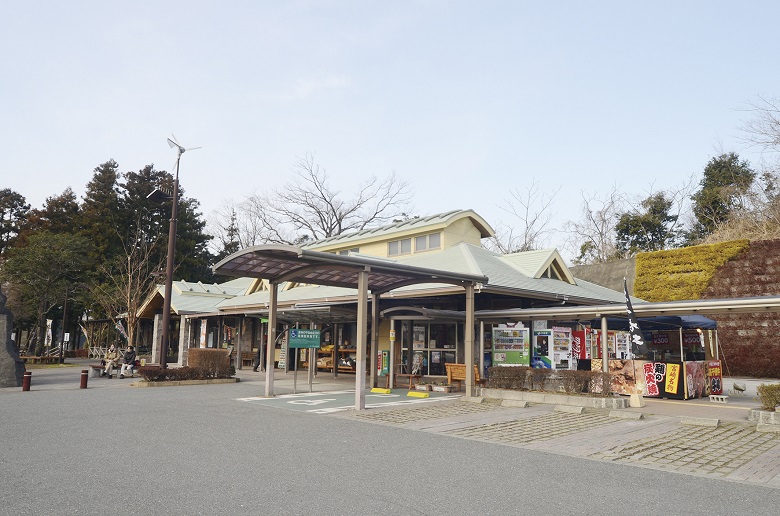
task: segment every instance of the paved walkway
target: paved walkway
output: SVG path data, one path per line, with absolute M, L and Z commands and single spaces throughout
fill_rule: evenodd
M 618 410 L 622 414 L 642 412 L 642 419 L 630 420 L 613 416 L 608 410 L 589 409 L 581 414 L 559 411 L 552 405 L 532 405 L 526 408 L 504 407 L 495 400 L 466 399 L 455 396 L 444 396 L 419 405 L 391 403 L 361 412 L 309 410 L 314 414 L 324 414 L 365 422 L 507 446 L 518 447 L 586 459 L 610 462 L 751 484 L 780 489 L 780 433 L 756 432 L 756 425 L 748 421 L 748 412 L 759 405 L 753 393 L 748 390 L 743 396 L 730 396 L 728 404 L 711 403 L 709 399 L 684 401 L 645 399 L 646 407 Z M 76 361 L 76 367 L 33 369 L 32 390 L 78 389 L 81 368 L 94 361 Z M 313 382 L 314 397 L 322 397 L 322 393 L 354 395 L 355 376 L 343 375 L 335 378 L 330 374 L 320 372 Z M 244 369 L 238 371 L 242 392 L 250 391 L 262 394 L 266 374 Z M 89 389 L 128 388 L 136 379 L 89 378 Z M 275 392 L 279 396 L 293 394 L 293 373 L 277 372 L 274 377 Z M 309 388 L 305 371 L 299 371 L 297 382 L 298 400 L 306 399 Z M 683 419 L 692 417 L 720 421 L 717 427 L 683 425 Z M 393 391 L 394 398 L 407 394 L 403 388 Z M 246 401 L 250 398 L 236 396 L 235 401 Z M 16 390 L 20 388 L 8 388 L 0 391 Z

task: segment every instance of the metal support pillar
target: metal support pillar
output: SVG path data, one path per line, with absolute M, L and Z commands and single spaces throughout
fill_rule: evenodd
M 274 376 L 274 359 L 276 332 L 278 283 L 269 282 L 269 303 L 268 326 L 267 338 L 265 396 L 271 398 L 274 394 L 273 386 Z
M 357 335 L 356 358 L 355 410 L 365 410 L 366 359 L 365 355 L 367 342 L 366 338 L 367 334 L 368 296 L 367 292 L 368 288 L 368 279 L 369 269 L 367 268 L 358 273 L 358 295 L 357 318 Z
M 388 386 L 391 390 L 394 388 L 395 374 L 396 369 L 395 356 L 395 340 L 396 342 L 395 333 L 395 319 L 390 319 L 390 356 L 389 365 L 390 369 L 389 374 L 390 375 L 389 380 Z
M 474 327 L 475 323 L 474 302 L 474 285 L 470 284 L 466 286 L 466 314 L 464 342 L 465 346 L 466 384 L 466 392 L 465 396 L 468 398 L 473 396 L 475 384 L 474 369 Z
M 377 387 L 377 371 L 379 363 L 378 354 L 379 313 L 379 295 L 372 295 L 371 298 L 372 317 L 371 322 L 371 345 L 369 365 L 370 369 L 370 387 Z
M 608 322 L 606 316 L 601 316 L 601 336 L 602 358 L 602 370 L 605 374 L 609 372 L 609 365 L 608 338 Z

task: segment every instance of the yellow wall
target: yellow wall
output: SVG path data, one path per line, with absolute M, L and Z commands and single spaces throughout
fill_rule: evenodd
M 481 246 L 481 236 L 480 232 L 473 224 L 469 218 L 462 218 L 453 223 L 442 231 L 442 248 L 447 248 L 451 246 L 456 245 L 461 242 L 477 246 Z
M 359 248 L 360 254 L 379 257 L 388 257 L 388 243 L 408 238 L 412 239 L 412 254 L 414 254 L 414 237 L 437 233 L 441 233 L 441 249 L 445 249 L 462 242 L 477 246 L 481 245 L 481 233 L 469 217 L 462 217 L 445 227 L 439 225 L 417 228 L 412 231 L 395 233 L 379 240 L 371 241 L 354 241 L 338 246 L 325 246 L 316 249 L 325 252 L 336 252 Z M 436 249 L 422 252 L 436 252 Z M 410 256 L 408 254 L 398 256 Z

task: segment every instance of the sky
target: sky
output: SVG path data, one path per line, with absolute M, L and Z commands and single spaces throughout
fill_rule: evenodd
M 96 167 L 113 158 L 123 173 L 151 165 L 171 172 L 176 155 L 165 141 L 173 133 L 185 147 L 203 146 L 183 155 L 179 178 L 187 196 L 199 199 L 205 219 L 230 200 L 238 202 L 252 193 L 288 184 L 298 158 L 311 153 L 337 189 L 349 196 L 361 181 L 394 173 L 413 188 L 413 214 L 426 215 L 457 209 L 473 209 L 495 227 L 513 224 L 511 191 L 524 192 L 534 184 L 555 195 L 547 245 L 563 248 L 566 222 L 579 219 L 583 196 L 615 189 L 633 195 L 679 187 L 688 177 L 699 176 L 711 157 L 733 151 L 756 165 L 763 156 L 744 142 L 743 124 L 752 117 L 750 103 L 780 95 L 780 68 L 776 66 L 780 2 L 766 1 L 369 1 L 71 1 L 3 0 L 0 7 L 0 185 L 21 193 L 34 208 L 70 186 L 80 198 Z

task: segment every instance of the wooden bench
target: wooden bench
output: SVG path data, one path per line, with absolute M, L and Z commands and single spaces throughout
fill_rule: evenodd
M 59 362 L 59 356 L 48 356 L 21 356 L 19 357 L 23 362 L 33 364 L 53 364 Z
M 414 382 L 422 378 L 422 376 L 418 374 L 397 373 L 395 376 L 397 378 L 408 378 L 409 380 L 408 385 L 408 389 L 411 390 L 414 386 Z M 389 374 L 386 381 L 386 383 L 389 383 Z
M 245 366 L 254 367 L 254 362 L 257 356 L 257 352 L 249 351 L 241 351 L 240 356 L 242 367 Z
M 453 385 L 456 381 L 458 384 L 458 389 L 460 390 L 462 382 L 465 382 L 466 378 L 466 364 L 445 363 L 448 384 Z M 474 365 L 474 379 L 475 385 L 484 385 L 487 380 L 480 378 L 478 365 Z
M 89 364 L 90 372 L 89 376 L 93 378 L 96 377 L 100 377 L 102 373 L 105 369 L 105 366 L 100 364 Z M 112 376 L 119 376 L 121 369 L 122 365 L 121 364 L 113 368 Z M 135 365 L 131 370 L 131 375 L 135 374 L 136 370 Z

